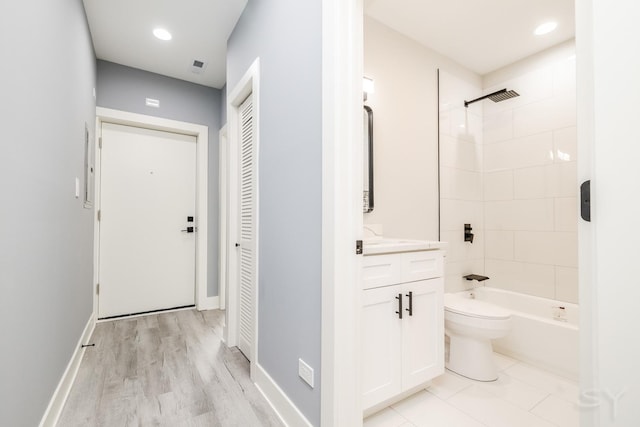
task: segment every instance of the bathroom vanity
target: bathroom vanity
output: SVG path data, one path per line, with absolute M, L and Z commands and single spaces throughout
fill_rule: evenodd
M 364 243 L 363 278 L 362 340 L 363 374 L 363 409 L 366 416 L 426 386 L 430 380 L 444 372 L 444 312 L 443 307 L 444 243 L 411 240 L 378 238 Z

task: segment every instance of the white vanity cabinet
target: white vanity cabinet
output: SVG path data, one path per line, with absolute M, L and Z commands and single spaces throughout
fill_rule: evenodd
M 426 251 L 397 253 L 365 256 L 363 263 L 363 276 L 364 280 L 362 321 L 363 369 L 363 407 L 365 411 L 424 386 L 433 378 L 444 372 L 444 358 L 443 263 L 443 250 Z

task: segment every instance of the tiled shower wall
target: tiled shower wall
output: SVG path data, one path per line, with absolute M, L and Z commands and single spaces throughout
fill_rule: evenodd
M 491 278 L 486 285 L 564 301 L 577 302 L 578 296 L 577 269 L 577 202 L 575 60 L 574 44 L 570 42 L 484 77 L 486 93 L 505 88 L 516 90 L 520 97 L 498 103 L 484 101 L 483 146 L 485 247 L 485 274 Z
M 451 74 L 440 71 L 440 147 L 441 239 L 450 243 L 447 260 L 446 281 L 448 292 L 469 288 L 470 284 L 461 278 L 470 273 L 485 274 L 490 277 L 486 285 L 564 301 L 578 302 L 577 267 L 577 219 L 575 67 L 575 50 L 573 42 L 568 42 L 485 76 L 483 90 Z M 506 87 L 518 91 L 519 97 L 498 103 L 486 100 L 464 107 L 463 101 Z M 471 224 L 475 235 L 473 244 L 463 242 L 463 226 L 466 222 Z
M 463 290 L 469 287 L 469 282 L 463 279 L 464 275 L 472 273 L 484 274 L 483 191 L 482 180 L 483 121 L 483 103 L 472 104 L 469 108 L 465 108 L 463 101 L 480 96 L 483 92 L 480 86 L 441 69 L 439 73 L 440 125 L 440 228 L 441 232 L 440 239 L 449 243 L 446 261 L 445 281 L 447 293 Z M 473 228 L 474 240 L 473 244 L 463 242 L 464 223 L 470 224 Z

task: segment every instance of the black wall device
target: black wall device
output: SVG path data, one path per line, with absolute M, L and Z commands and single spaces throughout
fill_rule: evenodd
M 580 194 L 581 202 L 580 200 L 581 214 L 581 218 L 585 221 L 590 222 L 591 218 L 590 199 L 590 179 L 581 184 L 580 189 Z

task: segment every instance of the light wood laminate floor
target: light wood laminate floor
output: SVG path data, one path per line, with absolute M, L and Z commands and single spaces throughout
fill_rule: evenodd
M 274 412 L 249 378 L 249 363 L 237 349 L 230 349 L 221 341 L 224 313 L 218 310 L 199 312 L 195 309 L 106 322 L 97 324 L 91 340 L 96 345 L 86 350 L 75 382 L 57 427 L 93 426 L 108 427 L 143 426 L 219 426 L 224 427 L 283 426 Z

